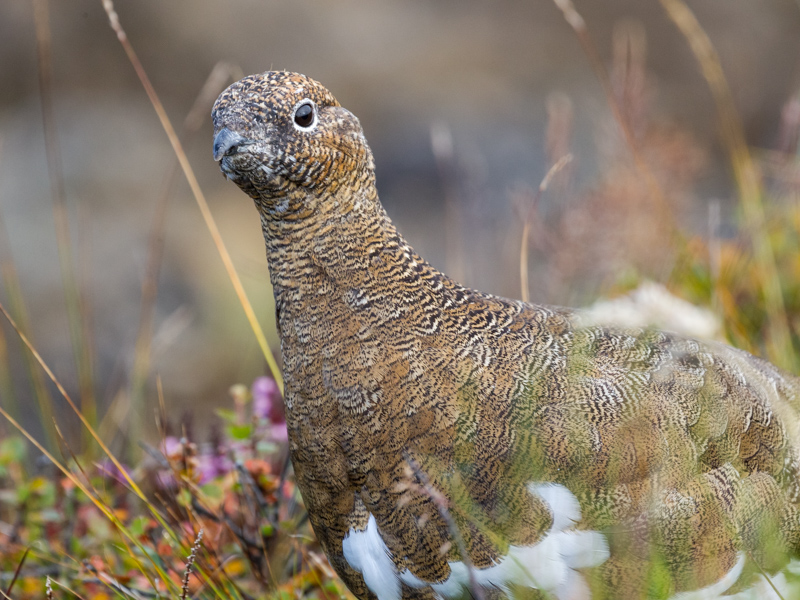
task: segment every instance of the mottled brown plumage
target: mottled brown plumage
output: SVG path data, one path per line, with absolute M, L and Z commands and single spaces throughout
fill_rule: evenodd
M 579 312 L 503 299 L 463 287 L 428 265 L 401 237 L 378 202 L 372 157 L 357 119 L 317 82 L 296 73 L 273 72 L 247 77 L 228 88 L 214 104 L 215 154 L 223 172 L 254 200 L 261 216 L 281 340 L 291 457 L 311 523 L 334 568 L 359 598 L 451 598 L 466 592 L 463 559 L 431 497 L 423 491 L 409 457 L 444 495 L 479 580 L 491 594 L 527 594 L 532 587 L 563 597 L 663 597 L 716 584 L 719 593 L 749 586 L 757 577 L 756 565 L 775 573 L 800 548 L 798 424 L 799 380 L 743 352 L 658 331 L 582 326 Z

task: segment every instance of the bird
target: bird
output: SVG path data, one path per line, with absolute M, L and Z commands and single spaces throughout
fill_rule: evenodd
M 227 88 L 213 104 L 213 155 L 223 174 L 254 201 L 263 231 L 283 367 L 289 448 L 297 484 L 317 539 L 338 575 L 357 598 L 374 600 L 478 598 L 671 598 L 675 600 L 788 596 L 800 543 L 800 379 L 757 357 L 726 345 L 653 329 L 590 323 L 580 310 L 527 303 L 473 290 L 451 279 L 418 255 L 396 228 L 379 201 L 374 159 L 359 121 L 320 83 L 300 73 L 272 71 L 245 77 Z

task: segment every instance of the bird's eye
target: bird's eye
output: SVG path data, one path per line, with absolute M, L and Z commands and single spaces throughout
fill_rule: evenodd
M 314 123 L 314 105 L 310 102 L 304 102 L 297 107 L 294 114 L 294 121 L 296 125 L 302 128 L 308 128 Z

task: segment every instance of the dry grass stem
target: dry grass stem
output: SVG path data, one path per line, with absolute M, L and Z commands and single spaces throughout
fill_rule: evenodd
M 567 154 L 563 156 L 550 168 L 540 184 L 535 195 L 529 200 L 529 205 L 523 226 L 522 237 L 520 244 L 520 265 L 521 299 L 525 302 L 529 302 L 528 259 L 528 245 L 530 233 L 532 215 L 541 196 L 547 189 L 553 177 L 570 163 L 573 159 L 573 154 Z
M 30 547 L 27 547 L 22 557 L 19 562 L 12 578 L 4 594 L 6 597 L 10 596 L 12 590 L 17 580 L 30 551 Z
M 755 560 L 754 556 L 750 550 L 747 551 L 748 556 L 754 563 L 761 574 L 765 579 L 779 600 L 785 600 L 782 594 L 778 590 L 771 578 L 766 572 L 761 565 L 759 561 Z
M 662 6 L 686 39 L 711 90 L 716 105 L 722 139 L 730 157 L 739 192 L 746 225 L 751 237 L 756 260 L 762 275 L 761 284 L 768 318 L 767 353 L 769 358 L 778 365 L 791 370 L 797 367 L 783 295 L 781 283 L 773 250 L 767 230 L 762 198 L 763 187 L 760 173 L 753 160 L 746 141 L 743 127 L 717 53 L 711 41 L 691 10 L 682 0 L 660 0 Z
M 142 289 L 139 324 L 134 349 L 134 359 L 130 379 L 130 397 L 121 396 L 122 401 L 128 401 L 133 408 L 133 414 L 139 414 L 149 375 L 156 301 L 158 289 L 158 277 L 162 263 L 165 238 L 165 228 L 167 211 L 180 168 L 180 164 L 175 154 L 163 178 L 150 231 L 148 245 L 148 255 Z M 220 62 L 215 65 L 197 96 L 183 123 L 183 137 L 185 142 L 200 128 L 209 106 L 235 73 L 235 69 L 227 63 Z
M 202 215 L 249 322 L 270 369 L 279 387 L 283 392 L 283 380 L 275 358 L 267 343 L 266 338 L 231 259 L 209 207 L 180 141 L 152 84 L 120 24 L 119 18 L 111 0 L 101 0 L 108 17 L 110 25 L 117 35 L 159 119 L 185 175 Z
M 585 22 L 575 8 L 571 0 L 553 0 L 556 5 L 563 13 L 566 21 L 574 30 L 604 90 L 610 108 L 621 130 L 639 173 L 643 178 L 650 193 L 656 201 L 663 215 L 664 223 L 668 224 L 673 231 L 675 229 L 669 209 L 669 204 L 655 176 L 643 157 L 630 124 L 615 94 L 608 71 L 590 36 Z
M 81 294 L 75 269 L 67 208 L 62 160 L 53 107 L 51 35 L 49 23 L 48 0 L 33 0 L 36 33 L 42 117 L 44 129 L 47 169 L 50 183 L 56 232 L 56 238 L 73 352 L 77 370 L 82 412 L 93 425 L 97 418 L 92 361 L 89 345 L 85 336 L 84 319 L 81 309 Z

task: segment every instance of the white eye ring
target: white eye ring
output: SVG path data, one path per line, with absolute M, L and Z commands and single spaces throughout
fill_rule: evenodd
M 293 109 L 292 123 L 295 128 L 300 131 L 307 132 L 315 128 L 318 121 L 318 113 L 316 105 L 311 99 L 306 98 L 298 102 Z

